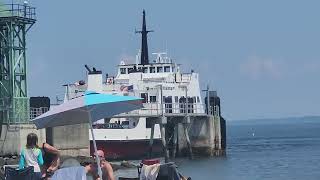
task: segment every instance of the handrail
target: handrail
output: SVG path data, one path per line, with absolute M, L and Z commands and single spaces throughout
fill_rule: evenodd
M 35 118 L 48 111 L 50 109 L 47 107 L 42 107 L 36 108 L 30 107 L 30 118 L 29 116 L 30 120 L 31 120 Z
M 32 7 L 25 4 L 16 4 L 12 3 L 14 4 L 4 4 L 0 5 L 0 17 L 19 17 L 31 19 L 36 19 L 35 7 Z
M 186 113 L 186 103 L 166 103 L 162 104 L 158 103 L 145 103 L 143 104 L 144 108 L 124 113 L 114 116 L 114 118 L 120 117 L 131 116 L 161 116 L 162 114 L 162 110 L 165 116 L 170 115 L 204 115 L 205 113 L 205 109 L 206 105 L 205 104 L 195 103 L 188 103 L 188 113 Z M 41 107 L 39 108 L 30 108 L 30 119 L 33 119 L 38 116 L 48 111 L 50 109 L 46 107 Z M 219 116 L 219 106 L 215 106 L 215 107 L 210 106 L 209 115 L 218 116 Z
M 140 115 L 143 116 L 159 116 L 163 113 L 165 115 L 182 115 L 191 114 L 195 115 L 200 114 L 205 114 L 205 104 L 196 103 L 192 103 L 188 102 L 188 108 L 186 108 L 186 103 L 166 103 L 162 104 L 158 103 L 144 103 L 144 108 L 124 113 L 115 116 L 115 117 L 120 116 Z M 188 109 L 188 113 L 187 114 L 186 109 Z

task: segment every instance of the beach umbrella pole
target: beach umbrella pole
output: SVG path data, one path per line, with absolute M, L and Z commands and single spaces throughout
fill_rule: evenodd
M 97 148 L 95 138 L 93 131 L 93 127 L 92 122 L 91 112 L 89 112 L 89 123 L 91 131 L 92 138 L 94 147 L 95 154 L 98 167 L 98 173 L 101 180 L 102 178 L 102 172 L 100 164 L 100 159 L 97 153 Z

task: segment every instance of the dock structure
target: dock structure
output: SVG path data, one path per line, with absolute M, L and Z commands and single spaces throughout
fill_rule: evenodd
M 194 156 L 220 156 L 225 154 L 226 145 L 225 144 L 226 140 L 225 131 L 226 133 L 225 121 L 220 113 L 220 102 L 210 102 L 210 100 L 219 99 L 219 97 L 215 95 L 215 92 L 211 91 L 209 101 L 208 111 L 206 113 L 197 111 L 197 107 L 188 105 L 186 101 L 184 105 L 180 104 L 169 103 L 159 104 L 144 103 L 144 108 L 115 116 L 114 118 L 144 117 L 152 124 L 151 128 L 149 156 L 152 157 L 152 149 L 154 129 L 155 124 L 160 124 L 161 138 L 163 145 L 163 154 L 166 160 L 179 156 L 188 157 L 192 160 Z
M 163 155 L 167 162 L 170 158 L 181 157 L 188 157 L 192 159 L 196 156 L 220 156 L 225 154 L 226 144 L 226 124 L 221 114 L 220 99 L 215 91 L 208 91 L 207 96 L 205 99 L 206 104 L 192 103 L 188 101 L 179 103 L 167 103 L 163 101 L 143 103 L 144 107 L 141 109 L 117 115 L 111 118 L 117 121 L 120 119 L 140 119 L 140 121 L 147 123 L 150 129 L 149 142 L 148 157 L 153 157 L 155 138 L 160 138 L 154 136 L 155 132 L 155 127 L 157 124 L 160 129 L 161 141 L 163 149 Z M 53 132 L 47 132 L 47 134 L 52 133 L 53 144 L 61 150 L 64 155 L 70 154 L 75 156 L 80 155 L 88 155 L 89 138 L 88 127 L 87 125 L 70 125 L 72 126 L 60 127 L 55 127 Z M 109 139 L 111 134 L 105 132 L 103 139 Z M 122 132 L 120 128 L 118 133 Z

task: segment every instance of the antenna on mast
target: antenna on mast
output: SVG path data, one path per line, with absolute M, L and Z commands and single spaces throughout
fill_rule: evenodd
M 143 10 L 143 18 L 142 27 L 141 31 L 135 31 L 135 33 L 141 33 L 141 38 L 142 36 L 141 43 L 141 48 L 140 61 L 142 62 L 139 62 L 143 65 L 149 64 L 148 50 L 147 35 L 150 32 L 154 32 L 151 30 L 147 30 L 146 25 L 145 14 L 145 10 Z
M 156 61 L 156 63 L 165 63 L 165 59 L 164 61 L 165 57 L 164 59 L 163 55 L 167 55 L 167 53 L 165 52 L 159 52 L 157 53 L 152 53 L 152 54 L 157 56 Z

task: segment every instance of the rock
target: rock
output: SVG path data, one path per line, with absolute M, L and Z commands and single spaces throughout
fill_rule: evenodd
M 20 163 L 18 163 L 19 159 L 14 159 L 10 158 L 12 159 L 8 159 L 5 161 L 7 165 L 16 165 Z
M 133 164 L 128 161 L 122 161 L 121 163 L 121 167 L 122 166 L 126 168 L 134 168 L 137 166 Z
M 117 164 L 110 163 L 110 164 L 112 167 L 113 171 L 116 171 L 120 169 L 124 169 L 123 168 L 121 165 Z

